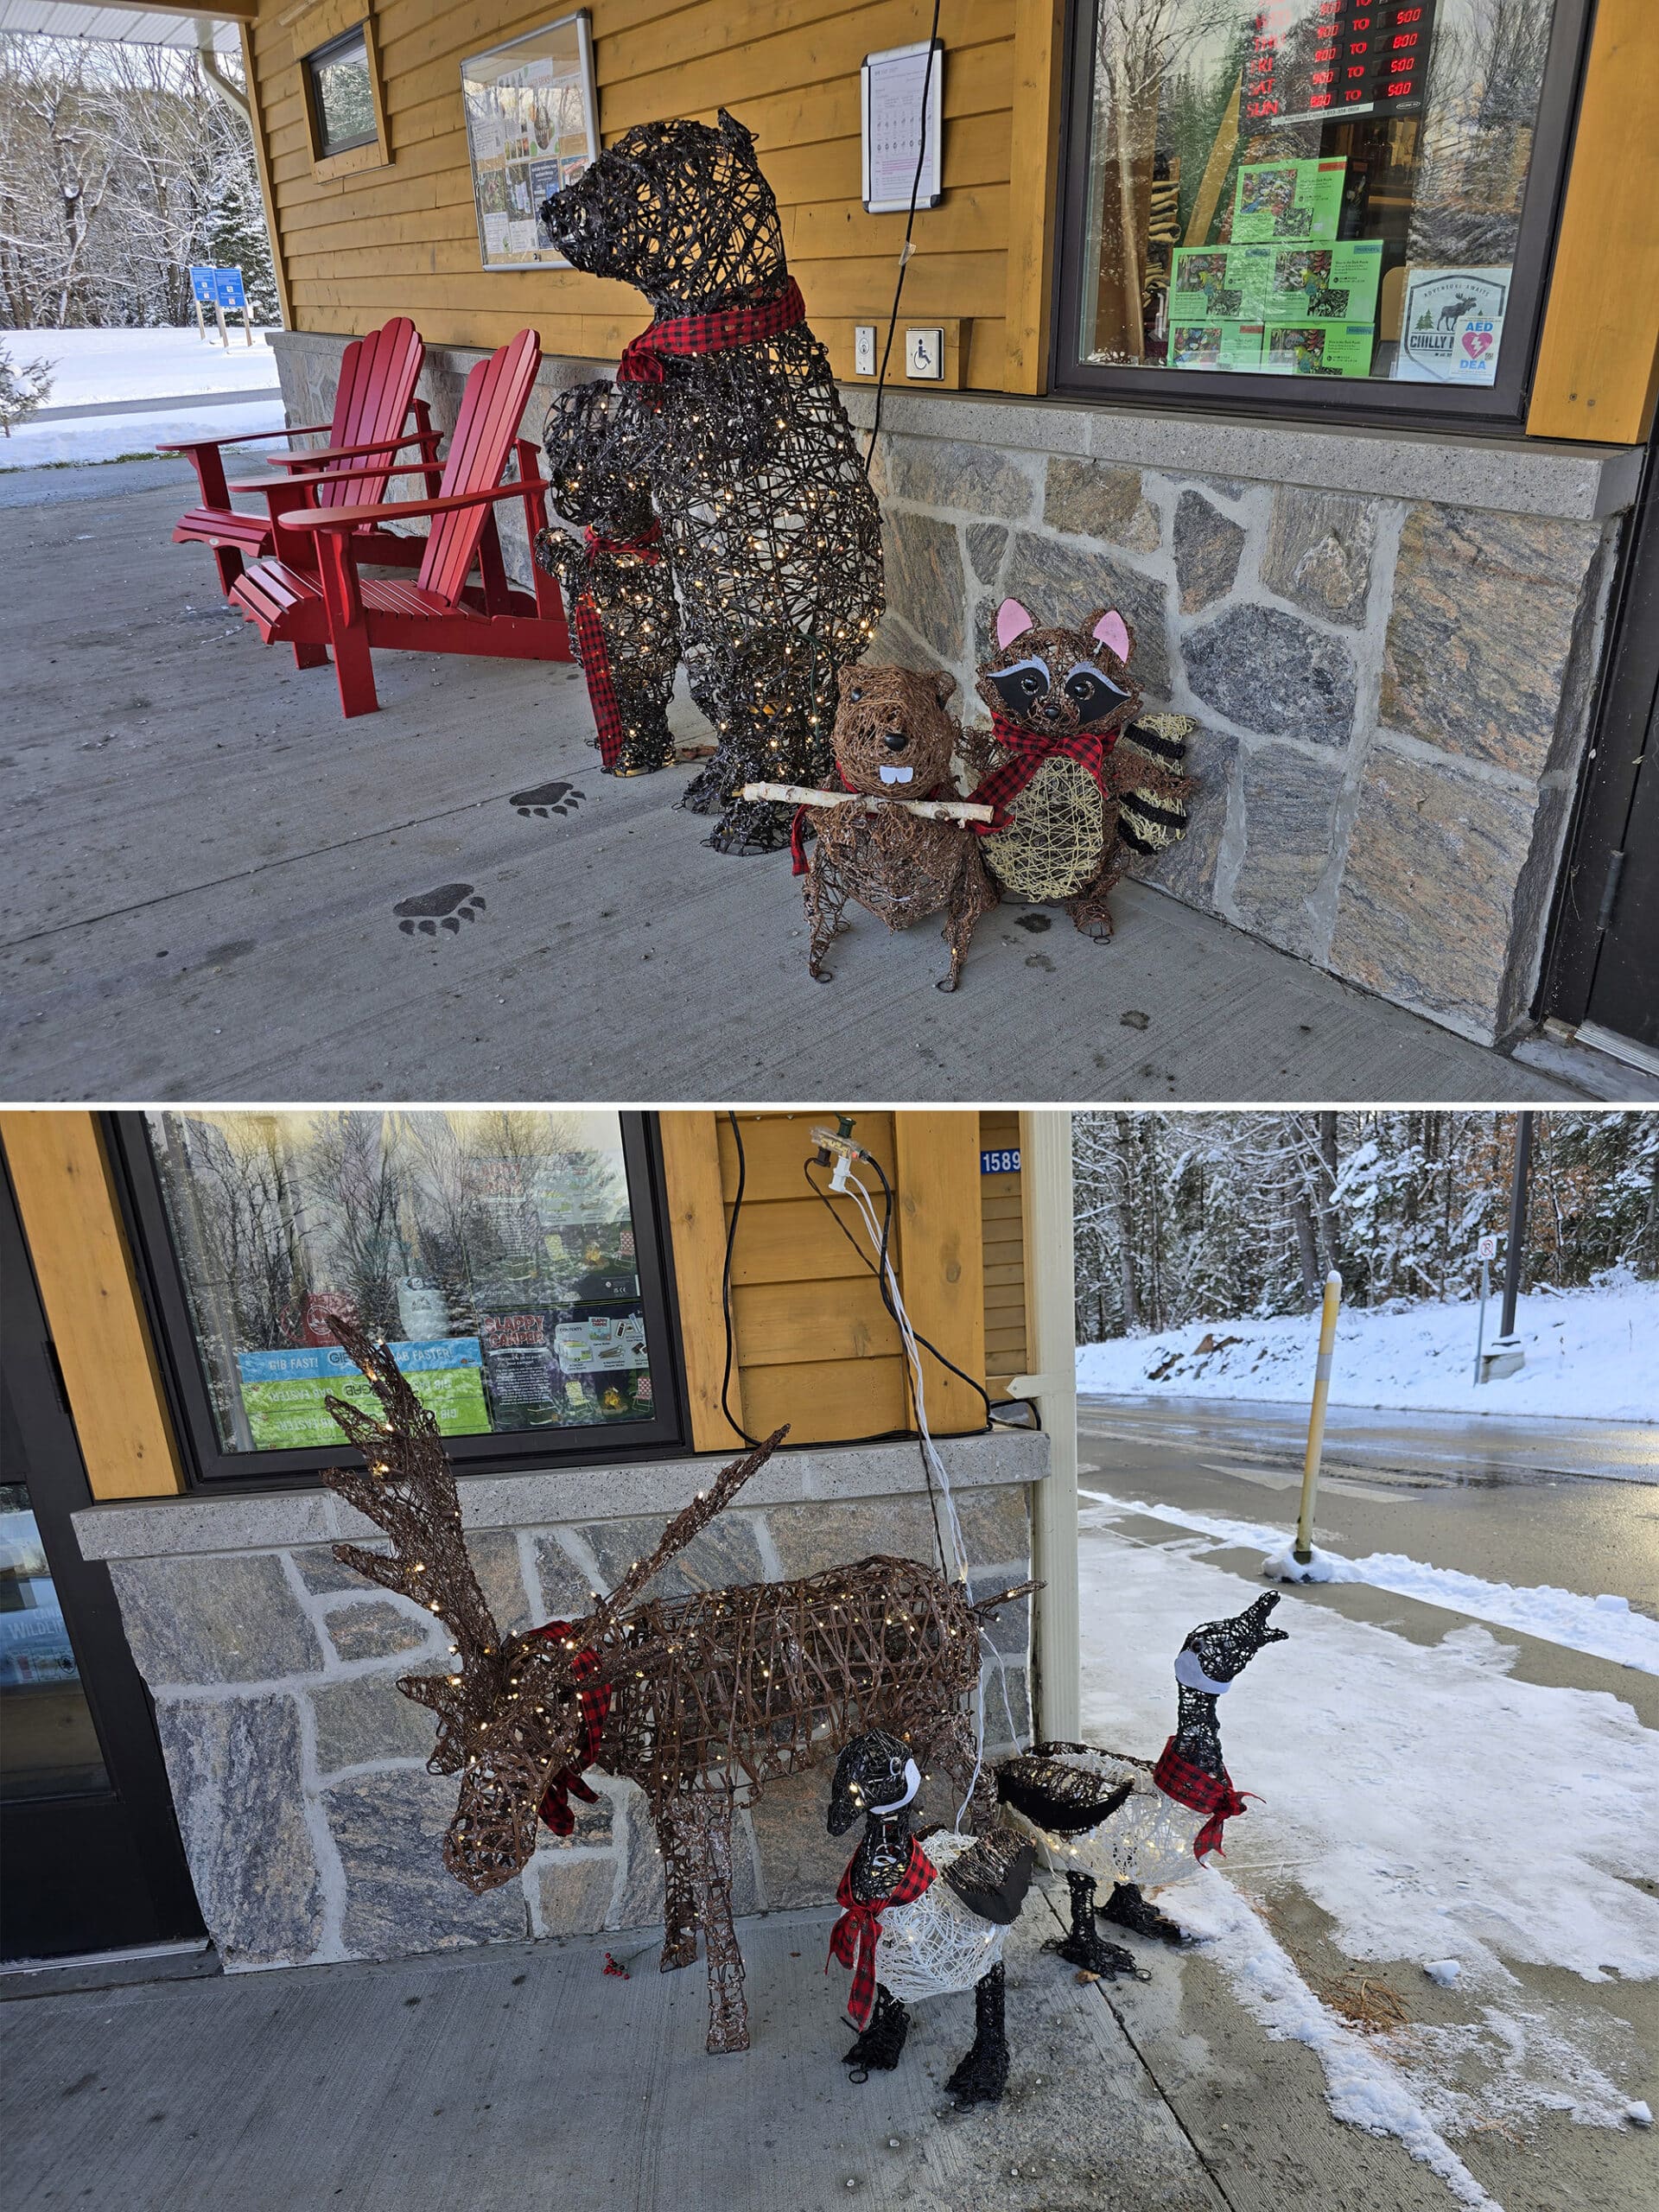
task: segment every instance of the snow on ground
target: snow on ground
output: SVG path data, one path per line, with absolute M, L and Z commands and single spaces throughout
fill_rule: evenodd
M 1516 1330 L 1527 1353 L 1523 1370 L 1501 1381 L 1473 1384 L 1478 1311 L 1473 1302 L 1424 1303 L 1398 1313 L 1344 1309 L 1339 1319 L 1330 1402 L 1351 1407 L 1659 1421 L 1654 1347 L 1659 1331 L 1659 1284 L 1626 1278 L 1587 1290 L 1524 1295 L 1517 1303 Z M 1107 1395 L 1203 1396 L 1306 1403 L 1311 1393 L 1319 1322 L 1317 1315 L 1205 1322 L 1077 1349 L 1078 1389 Z M 1500 1302 L 1495 1296 L 1487 1306 L 1486 1342 L 1499 1328 Z
M 214 335 L 205 344 L 193 326 L 186 329 L 10 330 L 2 334 L 15 364 L 42 359 L 53 364 L 53 387 L 45 404 L 48 409 L 95 405 L 122 400 L 270 388 L 278 381 L 276 361 L 257 327 L 251 348 L 245 343 L 238 322 L 233 321 L 228 353 Z M 240 405 L 196 407 L 22 423 L 0 442 L 0 468 L 22 468 L 64 462 L 94 462 L 153 450 L 161 443 L 194 437 L 225 438 L 283 427 L 282 404 L 267 399 Z
M 1515 1630 L 1588 1654 L 1659 1675 L 1659 1623 L 1633 1611 L 1626 1599 L 1611 1593 L 1589 1597 L 1552 1586 L 1512 1586 L 1392 1554 L 1374 1553 L 1353 1560 L 1322 1549 L 1315 1553 L 1319 1572 L 1309 1580 L 1363 1583 Z M 1092 1488 L 1081 1493 L 1102 1510 L 1093 1519 L 1104 1522 L 1129 1513 L 1151 1516 L 1225 1543 L 1264 1550 L 1264 1569 L 1279 1580 L 1294 1580 L 1280 1569 L 1286 1550 L 1286 1530 L 1268 1524 L 1194 1512 L 1166 1503 L 1122 1499 Z
M 1636 2039 L 1602 2011 L 1541 2000 L 1511 1972 L 1511 1963 L 1554 1964 L 1592 1981 L 1659 1977 L 1659 1899 L 1643 1892 L 1659 1826 L 1659 1741 L 1612 1695 L 1510 1681 L 1511 1655 L 1483 1629 L 1465 1626 L 1431 1648 L 1291 1599 L 1275 1616 L 1290 1639 L 1259 1655 L 1220 1708 L 1227 1765 L 1237 1787 L 1260 1795 L 1228 1828 L 1226 1856 L 1158 1898 L 1192 1933 L 1204 1936 L 1241 2002 L 1274 2036 L 1305 2041 L 1319 2054 L 1333 2111 L 1360 2126 L 1396 2135 L 1469 2205 L 1491 2202 L 1452 2147 L 1467 2132 L 1495 2123 L 1521 2130 L 1546 2112 L 1565 2112 L 1584 2125 L 1621 2126 L 1639 2093 Z M 1260 1589 L 1190 1554 L 1122 1539 L 1088 1516 L 1081 1554 L 1084 1735 L 1116 1749 L 1154 1756 L 1174 1724 L 1173 1656 L 1192 1625 L 1239 1611 Z M 1294 1881 L 1331 1918 L 1330 1940 L 1346 1957 L 1382 1968 L 1413 2010 L 1413 1968 L 1453 1961 L 1467 2018 L 1449 2025 L 1415 2024 L 1386 2039 L 1362 2036 L 1319 2001 L 1252 1900 Z

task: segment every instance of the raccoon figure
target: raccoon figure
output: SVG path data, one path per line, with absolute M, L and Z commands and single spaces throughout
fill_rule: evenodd
M 981 670 L 977 691 L 992 714 L 992 730 L 972 747 L 980 781 L 971 798 L 994 808 L 993 820 L 981 830 L 983 855 L 996 883 L 1019 899 L 1065 903 L 1078 929 L 1103 942 L 1112 932 L 1107 897 L 1132 859 L 1162 849 L 1185 834 L 1192 785 L 1181 768 L 1193 721 L 1174 714 L 1139 718 L 1142 696 L 1128 671 L 1133 634 L 1121 613 L 1105 608 L 1086 617 L 1081 627 L 1039 627 L 1025 606 L 1008 599 L 997 610 L 997 652 Z

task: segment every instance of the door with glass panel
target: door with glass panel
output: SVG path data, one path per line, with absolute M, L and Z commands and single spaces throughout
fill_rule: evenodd
M 148 1698 L 128 1653 L 106 1570 L 82 1561 L 68 1516 L 91 1497 L 9 1183 L 0 1175 L 0 1957 L 14 1961 L 135 1948 L 201 1936 L 202 1926 L 182 1854 Z

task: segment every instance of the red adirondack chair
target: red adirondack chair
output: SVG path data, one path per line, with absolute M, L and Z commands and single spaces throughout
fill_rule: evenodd
M 276 553 L 251 564 L 232 588 L 230 600 L 269 641 L 291 642 L 300 666 L 321 665 L 332 645 L 343 712 L 347 718 L 378 709 L 371 657 L 374 647 L 554 661 L 573 658 L 557 583 L 536 569 L 534 596 L 508 586 L 493 511 L 496 501 L 521 498 L 531 539 L 547 520 L 537 445 L 515 435 L 539 366 L 539 337 L 528 328 L 472 370 L 467 379 L 438 495 L 421 501 L 321 505 L 324 486 L 335 493 L 345 475 L 301 480 L 308 505 L 276 517 Z M 423 517 L 431 520 L 415 582 L 360 575 L 365 531 Z M 518 478 L 503 482 L 507 455 L 516 447 Z M 304 545 L 315 545 L 315 566 L 291 556 Z M 467 582 L 476 559 L 480 582 Z
M 174 543 L 207 543 L 213 551 L 222 590 L 228 595 L 245 563 L 274 550 L 274 515 L 305 502 L 284 478 L 228 486 L 225 475 L 223 448 L 265 439 L 328 433 L 327 447 L 265 456 L 273 467 L 299 476 L 335 474 L 344 463 L 385 455 L 384 467 L 365 471 L 343 493 L 330 482 L 318 494 L 324 505 L 357 495 L 370 499 L 383 494 L 398 450 L 417 448 L 429 493 L 437 491 L 439 433 L 433 429 L 426 403 L 414 396 L 423 359 L 423 342 L 411 321 L 399 316 L 347 346 L 343 353 L 333 415 L 330 423 L 221 439 L 183 441 L 158 448 L 187 454 L 195 470 L 204 504 L 186 512 L 174 529 Z M 364 556 L 386 565 L 416 566 L 424 552 L 423 541 L 372 531 Z M 232 492 L 262 493 L 268 502 L 265 513 L 242 512 L 232 505 Z M 405 423 L 412 417 L 413 433 L 404 435 Z

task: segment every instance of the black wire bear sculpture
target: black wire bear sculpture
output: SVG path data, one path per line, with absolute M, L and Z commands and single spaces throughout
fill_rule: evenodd
M 543 570 L 560 578 L 569 600 L 572 639 L 586 678 L 602 765 L 608 772 L 631 777 L 671 766 L 675 748 L 666 715 L 679 656 L 679 624 L 672 577 L 623 397 L 607 378 L 565 390 L 549 407 L 543 439 L 551 465 L 550 504 L 564 519 L 586 526 L 581 541 L 554 527 L 537 533 L 534 556 Z
M 838 668 L 860 658 L 884 608 L 880 519 L 822 345 L 807 327 L 800 291 L 788 271 L 776 200 L 753 154 L 753 134 L 721 110 L 717 128 L 684 120 L 634 126 L 539 211 L 545 232 L 576 269 L 633 283 L 647 297 L 656 318 L 625 350 L 617 371 L 639 474 L 649 481 L 680 596 L 682 642 L 693 698 L 717 728 L 718 748 L 682 803 L 720 817 L 708 842 L 722 852 L 776 850 L 790 835 L 787 809 L 740 796 L 746 781 L 819 783 L 830 766 Z

